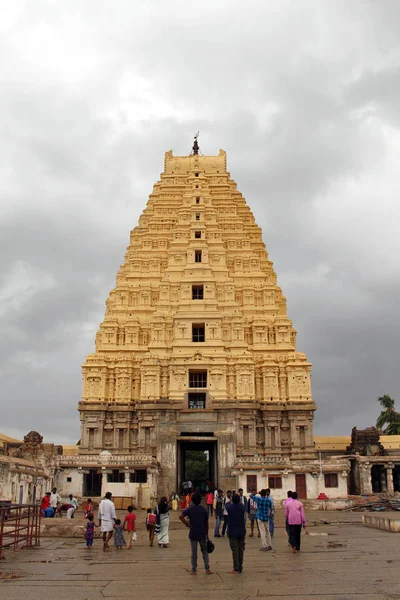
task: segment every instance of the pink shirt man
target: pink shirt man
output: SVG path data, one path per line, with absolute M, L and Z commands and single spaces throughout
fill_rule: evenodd
M 291 499 L 290 501 L 285 503 L 285 517 L 289 525 L 306 525 L 306 522 L 303 505 L 301 502 L 296 499 Z

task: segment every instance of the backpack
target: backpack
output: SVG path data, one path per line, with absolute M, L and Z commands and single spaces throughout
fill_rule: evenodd
M 147 524 L 150 525 L 156 525 L 156 515 L 151 513 L 149 513 L 147 517 Z

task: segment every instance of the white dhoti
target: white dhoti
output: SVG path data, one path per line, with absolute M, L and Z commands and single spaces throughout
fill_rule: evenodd
M 114 521 L 111 521 L 103 519 L 102 521 L 101 519 L 101 524 L 100 529 L 101 533 L 105 533 L 112 532 L 114 527 Z

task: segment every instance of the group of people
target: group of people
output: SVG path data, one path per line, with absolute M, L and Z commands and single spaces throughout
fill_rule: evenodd
M 190 532 L 192 575 L 197 573 L 197 556 L 199 544 L 202 555 L 206 574 L 212 574 L 210 567 L 208 546 L 209 542 L 209 517 L 215 509 L 215 521 L 214 538 L 223 537 L 227 534 L 232 552 L 233 566 L 230 574 L 239 574 L 243 571 L 246 531 L 246 519 L 250 520 L 250 537 L 254 537 L 254 524 L 257 523 L 258 535 L 261 539 L 260 551 L 271 551 L 274 531 L 274 519 L 275 511 L 274 502 L 269 489 L 262 489 L 258 494 L 254 488 L 247 499 L 244 495 L 243 490 L 239 488 L 238 493 L 228 490 L 225 497 L 222 490 L 216 490 L 216 494 L 209 493 L 206 497 L 207 509 L 201 505 L 201 495 L 196 492 L 192 494 L 192 504 L 183 510 L 179 518 L 184 525 L 190 528 Z M 301 531 L 306 525 L 303 503 L 298 500 L 297 492 L 288 491 L 284 506 L 288 545 L 292 547 L 294 553 L 299 552 L 301 543 Z M 223 522 L 222 533 L 220 533 L 221 522 Z
M 192 573 L 196 575 L 197 569 L 198 545 L 202 554 L 206 574 L 211 574 L 209 559 L 209 554 L 213 549 L 209 534 L 209 517 L 215 513 L 214 537 L 218 538 L 228 536 L 234 565 L 231 574 L 237 574 L 243 571 L 246 531 L 246 520 L 250 522 L 250 537 L 254 537 L 254 528 L 256 523 L 261 544 L 260 551 L 271 551 L 274 532 L 275 505 L 269 489 L 262 489 L 258 494 L 254 488 L 247 499 L 242 488 L 237 491 L 228 490 L 225 495 L 221 489 L 206 494 L 206 507 L 201 505 L 202 497 L 198 491 L 186 494 L 179 519 L 190 531 L 191 557 Z M 89 550 L 93 545 L 95 528 L 99 527 L 102 534 L 104 551 L 109 551 L 111 538 L 114 534 L 114 545 L 119 551 L 125 546 L 130 549 L 136 537 L 136 516 L 132 506 L 128 506 L 123 522 L 117 516 L 111 492 L 107 492 L 98 509 L 98 524 L 95 520 L 92 500 L 87 501 L 84 515 L 87 522 L 85 533 L 86 546 Z M 302 530 L 306 525 L 304 507 L 298 499 L 296 492 L 288 491 L 284 504 L 285 519 L 289 545 L 295 554 L 300 551 Z M 170 504 L 165 496 L 160 499 L 155 510 L 147 509 L 146 522 L 150 547 L 156 536 L 159 548 L 169 548 L 169 520 Z M 67 511 L 67 518 L 73 518 L 73 514 L 79 505 L 71 493 L 68 502 L 62 503 L 55 487 L 51 492 L 47 492 L 42 500 L 41 512 L 44 517 L 55 516 L 55 512 Z M 179 499 L 178 494 L 173 494 L 171 498 L 172 508 L 176 510 Z M 127 542 L 123 533 L 127 532 Z
M 46 492 L 41 501 L 40 512 L 42 517 L 49 518 L 54 518 L 57 514 L 62 517 L 62 513 L 65 512 L 68 519 L 74 518 L 74 514 L 78 507 L 78 500 L 71 494 L 69 494 L 68 498 L 65 502 L 61 502 L 61 498 L 57 491 L 57 488 L 53 488 L 51 492 Z

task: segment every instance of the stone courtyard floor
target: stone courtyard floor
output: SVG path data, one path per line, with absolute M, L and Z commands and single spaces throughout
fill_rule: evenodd
M 96 539 L 92 551 L 87 551 L 83 538 L 42 538 L 40 548 L 25 549 L 15 552 L 6 550 L 6 559 L 0 563 L 0 600 L 116 600 L 130 598 L 137 600 L 189 600 L 206 599 L 254 600 L 264 598 L 300 600 L 377 600 L 400 599 L 400 535 L 362 527 L 360 514 L 336 512 L 311 512 L 307 515 L 309 523 L 308 535 L 303 535 L 302 553 L 294 555 L 288 547 L 281 514 L 278 518 L 274 541 L 274 552 L 259 552 L 259 538 L 247 538 L 243 574 L 229 575 L 232 565 L 228 539 L 214 539 L 216 547 L 210 558 L 213 575 L 205 575 L 200 561 L 196 577 L 190 574 L 190 549 L 187 537 L 188 531 L 178 521 L 177 514 L 172 515 L 170 531 L 170 547 L 166 550 L 148 546 L 143 513 L 138 514 L 138 540 L 132 550 L 119 552 L 114 549 L 109 553 L 103 553 L 100 539 Z M 324 525 L 320 520 L 330 521 Z

